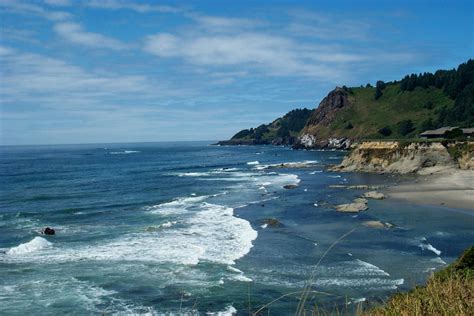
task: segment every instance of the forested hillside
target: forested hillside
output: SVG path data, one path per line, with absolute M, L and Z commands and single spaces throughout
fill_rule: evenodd
M 219 144 L 229 144 L 233 145 L 244 144 L 272 144 L 279 145 L 284 144 L 289 145 L 293 144 L 300 132 L 302 130 L 313 111 L 305 108 L 303 109 L 296 109 L 289 112 L 282 117 L 275 120 L 269 124 L 263 124 L 255 128 L 246 129 L 242 130 L 236 134 L 228 141 L 219 142 Z
M 337 88 L 329 93 L 314 111 L 306 109 L 292 111 L 268 125 L 261 125 L 257 128 L 245 129 L 234 135 L 230 141 L 221 142 L 227 144 L 292 144 L 296 142 L 304 147 L 326 147 L 332 138 L 342 138 L 351 140 L 370 139 L 404 139 L 417 138 L 420 133 L 426 130 L 446 126 L 474 127 L 474 61 L 470 60 L 451 70 L 439 70 L 434 73 L 424 73 L 407 75 L 401 80 L 389 82 L 377 81 L 375 86 L 368 84 L 364 86 Z

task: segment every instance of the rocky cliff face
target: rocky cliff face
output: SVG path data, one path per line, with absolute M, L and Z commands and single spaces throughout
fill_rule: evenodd
M 350 106 L 350 103 L 348 93 L 345 89 L 338 87 L 330 92 L 321 102 L 309 119 L 304 129 L 302 130 L 301 135 L 297 140 L 294 146 L 296 148 L 327 148 L 325 147 L 341 149 L 348 148 L 350 145 L 350 140 L 345 137 L 340 138 L 323 136 L 318 134 L 317 129 L 318 126 L 328 127 L 335 119 L 339 111 Z
M 403 145 L 398 142 L 388 142 L 371 141 L 359 144 L 354 147 L 350 154 L 347 155 L 341 164 L 332 168 L 333 170 L 338 171 L 378 172 L 383 173 L 398 173 L 402 174 L 413 173 L 430 173 L 440 171 L 446 169 L 459 167 L 457 163 L 442 143 L 411 143 L 407 145 Z
M 307 125 L 316 125 L 320 124 L 325 126 L 329 126 L 333 121 L 336 116 L 337 112 L 343 108 L 350 105 L 347 91 L 342 88 L 338 87 L 330 92 L 321 102 L 308 121 Z
M 456 160 L 458 164 L 460 169 L 467 170 L 474 170 L 474 141 L 467 141 L 463 142 L 450 143 L 446 145 L 450 153 Z

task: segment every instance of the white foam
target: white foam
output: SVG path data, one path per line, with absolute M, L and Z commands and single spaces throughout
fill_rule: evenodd
M 239 275 L 235 275 L 231 277 L 231 279 L 242 282 L 252 282 L 254 281 L 250 278 L 249 278 L 242 274 L 237 274 Z
M 168 228 L 172 226 L 178 222 L 176 221 L 168 221 L 160 225 L 159 226 L 159 227 Z
M 300 166 L 306 167 L 310 167 L 312 165 L 319 163 L 319 161 L 313 160 L 304 160 L 306 161 L 292 162 L 285 162 L 273 164 L 269 164 L 261 165 L 254 167 L 254 169 L 261 170 L 271 168 L 282 167 L 286 167 L 290 168 Z
M 320 170 L 316 170 L 309 173 L 309 174 L 313 175 L 318 173 L 322 173 L 324 171 Z
M 225 310 L 217 312 L 218 313 L 211 312 L 207 312 L 206 315 L 213 316 L 231 316 L 236 314 L 237 312 L 237 310 L 231 305 L 229 305 Z
M 243 273 L 242 271 L 234 267 L 229 265 L 228 267 L 227 265 L 227 270 L 228 270 L 235 273 Z
M 209 176 L 212 174 L 209 172 L 187 172 L 183 173 L 178 173 L 177 175 L 180 177 L 202 177 Z
M 259 163 L 259 161 L 250 161 L 252 162 L 247 162 L 247 165 L 258 165 Z
M 442 253 L 441 251 L 437 249 L 429 243 L 425 242 L 426 243 L 420 243 L 418 246 L 423 250 L 428 250 L 433 252 L 434 253 L 438 256 Z M 424 239 L 425 241 L 427 240 L 425 239 Z
M 231 272 L 236 273 L 229 277 L 229 279 L 244 282 L 252 282 L 253 280 L 249 278 L 244 275 L 243 271 L 240 270 L 234 267 L 229 265 L 228 267 L 227 265 L 227 270 L 229 270 Z
M 330 175 L 327 177 L 334 178 L 341 178 L 341 175 Z
M 436 257 L 432 259 L 431 260 L 431 261 L 439 264 L 446 265 L 447 263 L 440 257 Z
M 317 203 L 312 204 L 316 207 L 320 206 L 317 204 L 319 203 Z
M 105 243 L 95 244 L 57 249 L 53 248 L 49 249 L 47 256 L 32 256 L 27 260 L 54 262 L 65 262 L 81 260 L 126 261 L 130 260 L 135 261 L 195 265 L 202 261 L 206 261 L 229 265 L 234 264 L 236 260 L 247 254 L 252 247 L 252 243 L 257 237 L 257 232 L 253 229 L 248 221 L 233 216 L 233 209 L 225 206 L 203 202 L 192 204 L 192 210 L 180 219 L 180 225 L 167 229 L 162 230 L 159 234 L 152 234 L 145 232 L 127 234 Z M 177 204 L 180 208 L 192 199 L 200 199 L 188 197 L 169 202 L 174 208 Z M 50 245 L 40 241 L 39 246 Z M 20 250 L 9 250 L 16 253 Z
M 163 203 L 149 207 L 145 207 L 145 210 L 150 211 L 150 213 L 166 215 L 178 214 L 182 214 L 187 212 L 187 208 L 196 204 L 204 201 L 210 197 L 208 194 L 203 196 L 198 196 L 184 197 L 178 198 L 172 201 Z
M 364 297 L 360 297 L 362 298 L 357 298 L 352 300 L 352 303 L 358 303 L 365 302 L 366 300 L 366 298 Z
M 263 230 L 264 229 L 268 227 L 268 224 L 264 224 L 260 226 Z
M 376 266 L 372 264 L 359 259 L 355 259 L 357 260 L 355 262 L 360 266 L 355 268 L 354 272 L 365 275 L 377 275 L 390 276 L 388 273 Z
M 350 278 L 339 278 L 319 278 L 315 281 L 315 285 L 320 286 L 326 286 L 349 287 L 381 288 L 396 289 L 400 285 L 404 284 L 404 279 L 399 279 L 391 280 L 393 279 L 375 278 L 356 278 L 358 279 Z
M 26 243 L 21 244 L 15 247 L 13 247 L 6 251 L 6 254 L 11 255 L 20 255 L 29 253 L 37 251 L 42 249 L 47 248 L 52 246 L 52 243 L 41 237 L 35 237 L 30 241 Z
M 123 150 L 125 151 L 120 151 L 110 152 L 110 154 L 115 155 L 123 154 L 127 154 L 140 153 L 140 151 L 130 150 Z

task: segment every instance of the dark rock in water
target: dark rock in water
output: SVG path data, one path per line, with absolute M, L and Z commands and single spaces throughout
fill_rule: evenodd
M 42 230 L 42 234 L 49 235 L 55 235 L 55 230 L 49 227 L 47 227 Z
M 284 225 L 276 219 L 274 218 L 266 218 L 268 219 L 264 219 L 263 222 L 264 225 L 268 225 L 270 227 L 280 227 Z
M 288 189 L 294 189 L 298 187 L 297 185 L 291 184 L 289 185 L 284 185 L 283 188 Z

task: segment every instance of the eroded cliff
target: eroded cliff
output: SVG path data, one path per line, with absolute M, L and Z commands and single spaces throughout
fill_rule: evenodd
M 352 150 L 344 159 L 341 164 L 332 168 L 332 170 L 337 171 L 375 172 L 384 173 L 397 173 L 401 174 L 414 173 L 432 173 L 455 168 L 469 169 L 473 169 L 474 165 L 473 150 L 473 142 L 467 142 L 444 144 L 437 142 L 415 142 L 406 144 L 394 141 L 367 141 L 353 146 Z M 456 152 L 455 156 L 452 152 Z

